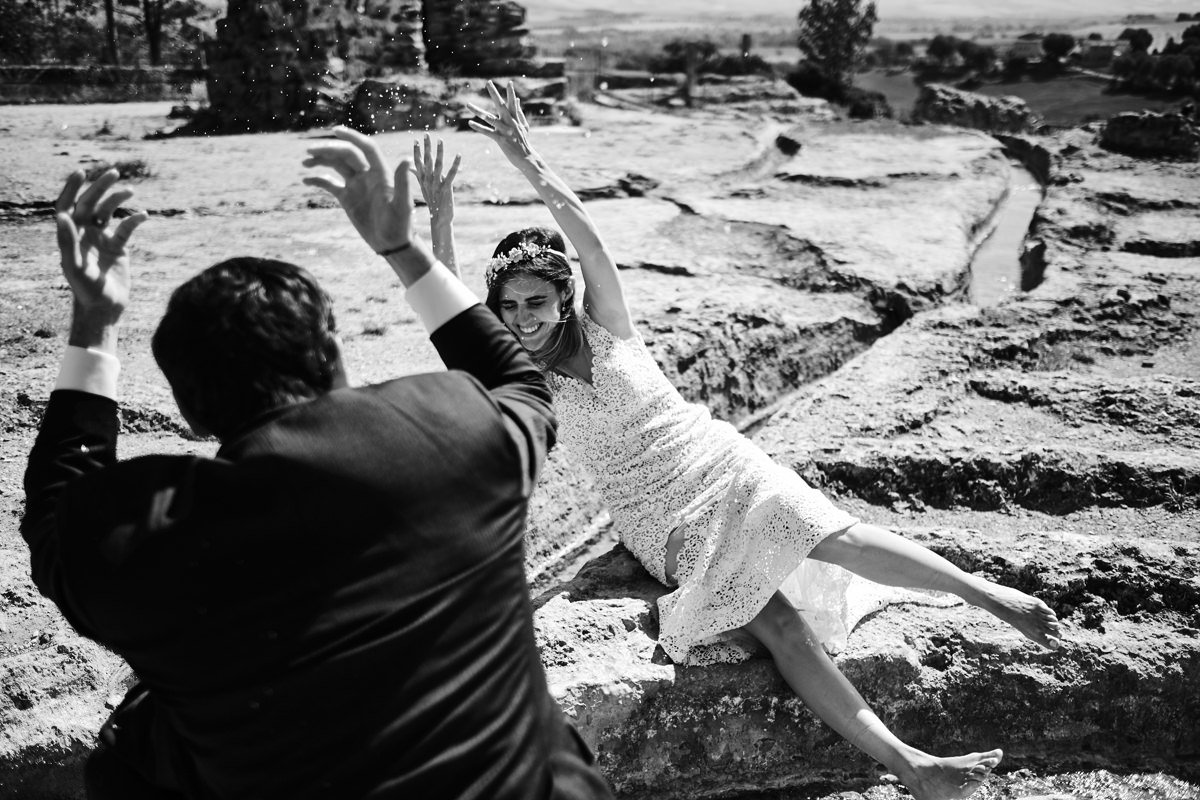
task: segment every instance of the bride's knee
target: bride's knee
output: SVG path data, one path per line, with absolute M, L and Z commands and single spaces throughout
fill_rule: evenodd
M 809 554 L 810 558 L 840 566 L 851 571 L 857 571 L 880 556 L 882 537 L 895 537 L 890 532 L 868 523 L 858 522 L 848 527 L 830 534 L 818 543 Z
M 780 593 L 775 592 L 764 607 L 745 628 L 750 633 L 770 649 L 776 643 L 794 639 L 799 636 L 807 636 L 809 627 L 800 614 Z

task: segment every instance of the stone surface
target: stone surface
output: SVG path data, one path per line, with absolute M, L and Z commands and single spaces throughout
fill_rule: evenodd
M 431 130 L 442 128 L 449 122 L 453 112 L 450 105 L 433 93 L 413 82 L 405 83 L 385 82 L 368 79 L 359 84 L 353 91 L 345 106 L 342 123 L 363 133 L 374 134 L 390 131 Z
M 869 699 L 917 745 L 948 748 L 1003 745 L 1013 767 L 1167 771 L 1191 779 L 1030 776 L 1023 769 L 997 779 L 996 797 L 1059 794 L 1114 800 L 1145 791 L 1196 793 L 1195 630 L 1178 600 L 1193 603 L 1200 510 L 1195 507 L 1198 259 L 1177 252 L 1195 238 L 1186 221 L 1198 212 L 1195 164 L 1152 162 L 1096 148 L 1097 126 L 1025 142 L 1045 162 L 1048 190 L 1031 231 L 1041 282 L 1028 294 L 986 311 L 959 303 L 967 263 L 1010 181 L 1004 146 L 969 131 L 744 116 L 746 112 L 666 115 L 585 107 L 585 127 L 535 129 L 532 141 L 570 184 L 599 199 L 587 202 L 619 263 L 631 302 L 656 358 L 689 395 L 704 399 L 857 515 L 919 538 L 965 566 L 1045 594 L 1067 622 L 1072 642 L 1059 665 L 977 611 L 891 608 L 860 626 L 840 663 Z M 136 106 L 11 108 L 0 152 L 8 180 L 0 190 L 0 251 L 10 264 L 0 283 L 0 461 L 0 792 L 34 800 L 79 797 L 78 767 L 124 674 L 117 659 L 81 641 L 28 583 L 26 551 L 17 534 L 23 465 L 61 350 L 68 304 L 54 253 L 50 211 L 64 168 L 146 158 L 156 177 L 135 182 L 138 203 L 153 219 L 139 231 L 134 295 L 123 334 L 123 454 L 212 451 L 212 444 L 187 438 L 147 344 L 170 288 L 209 262 L 251 252 L 312 267 L 334 297 L 353 378 L 360 383 L 440 367 L 423 331 L 401 301 L 395 277 L 360 243 L 328 198 L 297 183 L 311 133 L 140 142 L 170 109 L 165 103 L 152 115 Z M 652 601 L 659 591 L 630 560 L 613 555 L 590 565 L 582 588 L 543 593 L 538 614 L 549 667 L 564 703 L 586 698 L 588 736 L 607 737 L 602 757 L 629 797 L 671 796 L 693 786 L 715 794 L 755 787 L 777 800 L 830 792 L 851 800 L 876 778 L 873 768 L 790 698 L 765 660 L 709 670 L 678 670 L 655 655 Z M 549 219 L 528 186 L 476 135 L 446 130 L 448 151 L 464 153 L 457 220 L 463 278 L 478 293 L 491 247 L 507 231 Z M 528 548 L 530 576 L 541 590 L 612 545 L 588 477 L 557 452 L 534 499 Z M 394 159 L 411 152 L 412 136 L 383 133 L 377 140 Z M 678 781 L 669 785 L 631 763 L 635 753 Z M 774 144 L 782 133 L 804 144 L 790 157 Z M 985 701 L 986 719 L 961 701 L 969 690 Z M 871 786 L 870 800 L 901 798 L 893 787 Z M 1043 761 L 1031 743 L 1041 734 L 1055 745 Z M 1127 723 L 1144 741 L 1120 741 L 1114 732 Z M 620 731 L 649 731 L 671 735 L 621 740 Z M 933 712 L 941 691 L 960 702 Z M 988 695 L 993 678 L 1007 694 Z
M 914 121 L 953 125 L 1000 133 L 1024 133 L 1032 131 L 1040 124 L 1040 120 L 1020 98 L 1013 96 L 993 97 L 956 89 L 942 84 L 927 84 L 922 86 L 912 113 Z
M 1053 762 L 1063 768 L 1102 765 L 1123 771 L 1177 768 L 1200 750 L 1200 619 L 1196 559 L 1200 547 L 1046 531 L 988 540 L 973 530 L 901 530 L 966 569 L 1038 594 L 1068 619 L 1067 644 L 1060 652 L 1046 652 L 979 610 L 966 607 L 893 606 L 866 619 L 851 636 L 847 649 L 836 657 L 838 666 L 899 737 L 929 752 L 947 753 L 1002 746 L 1008 769 Z M 593 746 L 620 797 L 688 798 L 714 796 L 740 789 L 819 789 L 831 785 L 867 786 L 877 778 L 872 762 L 818 721 L 788 689 L 767 658 L 706 668 L 676 667 L 657 646 L 655 599 L 665 591 L 620 547 L 588 564 L 572 581 L 546 592 L 537 601 L 537 632 L 552 691 Z
M 1194 161 L 1200 159 L 1200 127 L 1192 117 L 1176 113 L 1139 112 L 1119 114 L 1110 119 L 1104 127 L 1100 141 L 1101 145 L 1115 151 L 1148 158 L 1170 157 Z
M 756 429 L 756 439 L 769 452 L 870 519 L 881 516 L 960 566 L 1044 597 L 1066 623 L 1068 644 L 1061 653 L 1041 653 L 974 609 L 888 609 L 859 628 L 838 663 L 899 735 L 925 750 L 946 753 L 1002 745 L 1007 767 L 1105 765 L 1118 770 L 1168 770 L 1195 781 L 1200 738 L 1196 551 L 1200 460 L 1196 372 L 1200 295 L 1195 260 L 1090 250 L 1098 225 L 1107 246 L 1124 242 L 1119 213 L 1106 208 L 1108 156 L 1073 143 L 1047 141 L 1056 165 L 1049 194 L 1033 230 L 1046 249 L 1044 282 L 1029 294 L 992 310 L 953 305 L 920 313 L 839 370 L 805 389 Z M 654 653 L 653 600 L 659 590 L 619 551 L 543 598 L 538 620 L 555 687 L 597 746 L 625 796 L 670 798 L 743 789 L 871 783 L 870 762 L 797 711 L 781 726 L 787 692 L 763 664 L 703 670 L 674 669 Z M 1159 201 L 1159 180 L 1195 186 L 1196 171 L 1163 165 L 1141 167 L 1126 159 L 1111 163 L 1126 172 L 1124 206 L 1149 217 L 1140 229 L 1171 235 L 1173 214 L 1190 206 Z M 917 521 L 983 519 L 985 531 L 912 530 Z M 602 639 L 577 645 L 569 632 L 578 624 Z M 620 592 L 600 588 L 623 580 L 633 585 Z M 1140 529 L 1137 537 L 1121 535 L 1129 522 Z M 1103 509 L 1119 510 L 1117 519 L 1104 522 Z M 1114 786 L 1106 797 L 1127 796 Z

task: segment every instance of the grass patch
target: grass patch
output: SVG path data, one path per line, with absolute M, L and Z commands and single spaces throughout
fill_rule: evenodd
M 1050 126 L 1074 126 L 1097 120 L 1105 120 L 1120 113 L 1146 110 L 1160 112 L 1176 108 L 1183 98 L 1154 96 L 1108 91 L 1109 80 L 1088 76 L 1068 74 L 1045 80 L 1022 80 L 1011 82 L 985 83 L 972 91 L 989 96 L 1015 96 L 1021 99 Z M 854 85 L 865 90 L 882 92 L 901 120 L 908 120 L 921 89 L 910 72 L 888 73 L 882 70 L 873 70 L 855 75 Z M 954 81 L 945 81 L 952 86 Z
M 910 119 L 921 88 L 915 81 L 912 72 L 901 72 L 894 74 L 881 70 L 872 70 L 854 75 L 854 86 L 867 91 L 875 91 L 883 94 L 893 109 L 898 120 L 905 121 Z
M 1023 99 L 1032 111 L 1040 115 L 1047 124 L 1057 126 L 1073 126 L 1096 120 L 1105 120 L 1120 113 L 1146 110 L 1160 112 L 1177 106 L 1181 98 L 1166 98 L 1124 93 L 1107 93 L 1108 81 L 1084 76 L 1064 76 L 1044 81 L 1031 80 L 985 84 L 976 89 L 976 93 L 994 96 L 1012 95 Z

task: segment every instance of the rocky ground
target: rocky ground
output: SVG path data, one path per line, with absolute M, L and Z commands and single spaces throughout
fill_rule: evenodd
M 1197 260 L 1189 255 L 1200 232 L 1195 165 L 1136 162 L 1094 148 L 1094 131 L 1079 131 L 1029 143 L 1051 157 L 1047 194 L 1031 229 L 1029 268 L 1041 285 L 997 308 L 982 309 L 950 301 L 925 309 L 828 376 L 803 388 L 749 428 L 762 447 L 867 519 L 890 525 L 968 569 L 1043 597 L 1067 624 L 1067 645 L 1047 654 L 974 609 L 890 608 L 861 624 L 838 664 L 903 739 L 944 754 L 1002 745 L 1010 775 L 988 790 L 992 796 L 1025 796 L 1035 789 L 1017 779 L 1028 771 L 1105 768 L 1128 773 L 1168 773 L 1197 781 L 1200 622 L 1195 562 L 1198 540 Z M 717 669 L 677 669 L 655 649 L 654 600 L 662 591 L 620 550 L 589 563 L 578 577 L 540 597 L 539 623 L 552 681 L 630 797 L 720 796 L 747 787 L 779 787 L 787 798 L 820 795 L 829 788 L 874 783 L 874 767 L 789 696 L 768 661 Z M 1160 777 L 1117 780 L 1103 793 L 1079 778 L 1034 793 L 1066 797 L 1193 797 L 1200 789 Z
M 1027 273 L 1041 284 L 997 309 L 963 304 L 969 262 L 1009 185 L 1009 162 L 999 141 L 970 131 L 831 121 L 821 108 L 784 119 L 746 110 L 668 114 L 586 107 L 584 126 L 537 129 L 534 143 L 586 197 L 625 273 L 639 324 L 664 369 L 686 394 L 745 427 L 765 448 L 860 516 L 916 537 L 961 565 L 1044 596 L 1066 622 L 1069 642 L 1060 654 L 1041 653 L 977 611 L 893 606 L 862 623 L 838 661 L 846 673 L 904 739 L 939 753 L 1001 745 L 1009 754 L 990 797 L 1190 797 L 1200 792 L 1198 556 L 1198 215 L 1197 166 L 1139 161 L 1098 150 L 1088 129 L 1008 146 L 1039 155 L 1050 185 L 1034 224 Z M 23 464 L 64 343 L 67 291 L 57 271 L 49 206 L 65 173 L 79 165 L 141 161 L 151 175 L 132 182 L 152 221 L 139 232 L 135 296 L 123 342 L 123 456 L 153 451 L 212 452 L 213 443 L 188 438 L 149 354 L 148 339 L 171 287 L 211 262 L 244 252 L 283 258 L 311 266 L 335 297 L 354 375 L 363 382 L 439 366 L 389 272 L 366 251 L 327 199 L 299 183 L 299 162 L 316 133 L 143 141 L 140 135 L 164 124 L 165 106 L 6 107 L 0 111 L 0 260 L 0 573 L 0 793 L 30 798 L 77 798 L 79 760 L 128 675 L 117 659 L 77 637 L 30 585 L 19 523 Z M 871 763 L 822 726 L 788 693 L 766 659 L 708 669 L 675 667 L 656 650 L 653 600 L 662 590 L 617 548 L 585 474 L 557 453 L 537 495 L 528 543 L 545 662 L 558 698 L 580 724 L 622 796 L 652 798 L 711 796 L 892 798 Z M 444 134 L 466 161 L 460 180 L 460 248 L 467 284 L 482 290 L 482 264 L 501 234 L 549 216 L 481 136 Z M 397 157 L 410 149 L 411 135 L 379 137 Z

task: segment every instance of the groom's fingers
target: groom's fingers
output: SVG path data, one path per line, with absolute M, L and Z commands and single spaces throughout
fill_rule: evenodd
M 79 232 L 69 213 L 60 211 L 56 215 L 56 226 L 57 240 L 60 251 L 62 269 L 66 272 L 78 270 L 82 260 L 79 248 Z M 72 201 L 75 196 L 72 192 Z
M 85 181 L 85 173 L 81 170 L 75 170 L 67 179 L 61 192 L 55 203 L 55 209 L 57 213 L 70 213 L 74 205 L 80 189 Z
M 96 206 L 105 194 L 119 179 L 119 173 L 117 169 L 111 167 L 94 180 L 79 196 L 75 206 L 75 212 L 76 218 L 89 222 L 94 222 L 96 215 Z
M 142 211 L 138 211 L 123 219 L 113 234 L 112 239 L 120 248 L 124 249 L 133 233 L 136 228 L 149 219 L 148 214 Z
M 96 209 L 94 214 L 95 222 L 101 225 L 109 220 L 118 207 L 133 197 L 134 191 L 127 189 L 120 189 L 105 197 L 99 204 Z
M 351 145 L 345 144 L 326 145 L 309 149 L 309 159 L 303 162 L 305 166 L 316 167 L 327 167 L 336 171 L 344 180 L 349 180 L 356 176 L 369 170 L 370 166 L 363 153 Z
M 322 176 L 310 176 L 305 178 L 301 181 L 306 185 L 313 186 L 328 192 L 340 200 L 345 185 L 341 184 Z
M 395 171 L 394 176 L 394 190 L 393 203 L 398 204 L 402 208 L 407 209 L 411 208 L 412 204 L 409 182 L 409 175 L 412 170 L 412 166 L 406 158 L 400 162 Z
M 368 136 L 345 126 L 338 126 L 333 129 L 333 134 L 356 147 L 371 169 L 375 169 L 382 173 L 386 173 L 387 165 L 379 148 L 373 140 Z

